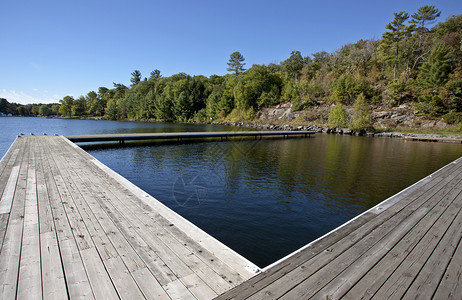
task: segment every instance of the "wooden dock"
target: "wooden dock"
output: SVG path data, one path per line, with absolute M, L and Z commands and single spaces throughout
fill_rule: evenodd
M 315 131 L 223 131 L 221 132 L 181 132 L 159 133 L 141 133 L 119 134 L 103 134 L 81 135 L 67 135 L 66 138 L 73 142 L 98 142 L 117 141 L 122 144 L 126 141 L 153 140 L 174 140 L 181 141 L 184 139 L 198 139 L 217 138 L 224 139 L 240 137 L 252 137 L 261 139 L 263 137 L 273 137 L 280 136 L 286 138 L 290 136 L 301 136 L 308 137 L 315 134 Z
M 0 299 L 76 299 L 210 299 L 245 281 L 254 275 L 258 268 L 250 262 L 213 238 L 105 166 L 65 138 L 60 136 L 42 137 L 21 137 L 16 140 L 0 163 Z
M 416 141 L 431 142 L 450 143 L 462 143 L 462 139 L 458 138 L 454 138 L 434 137 L 430 137 L 412 136 L 404 136 L 405 140 L 410 141 Z
M 336 229 L 285 258 L 266 268 L 259 274 L 220 296 L 216 299 L 409 299 L 462 299 L 462 157 L 450 164 Z
M 401 299 L 460 299 L 462 294 L 462 157 L 285 258 L 260 271 L 256 266 L 163 205 L 62 136 L 34 137 L 18 137 L 0 163 L 0 299 L 65 299 L 69 298 L 100 299 L 317 299 Z

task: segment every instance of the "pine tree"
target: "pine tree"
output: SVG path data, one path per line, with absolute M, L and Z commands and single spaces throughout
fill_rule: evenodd
M 399 63 L 400 45 L 401 42 L 411 36 L 412 32 L 415 30 L 415 25 L 406 25 L 405 23 L 409 16 L 407 12 L 402 11 L 398 13 L 394 13 L 394 20 L 386 25 L 386 29 L 391 30 L 383 34 L 383 42 L 386 46 L 386 48 L 390 48 L 395 50 L 394 64 L 394 79 L 396 79 L 397 67 Z
M 441 11 L 435 8 L 435 6 L 431 6 L 425 5 L 427 6 L 420 7 L 417 12 L 412 15 L 412 20 L 408 23 L 415 24 L 417 27 L 420 34 L 419 41 L 419 51 L 421 50 L 422 40 L 422 39 L 424 32 L 429 31 L 427 30 L 429 29 L 424 26 L 429 25 L 435 22 L 435 19 L 439 17 L 441 13 Z
M 227 63 L 229 67 L 228 66 L 227 71 L 234 72 L 235 72 L 236 76 L 239 72 L 242 72 L 246 70 L 242 67 L 245 65 L 244 60 L 245 60 L 241 53 L 237 51 L 235 52 L 233 52 L 230 56 L 229 62 Z
M 132 84 L 132 86 L 133 86 L 137 85 L 141 80 L 141 78 L 142 76 L 140 71 L 139 70 L 135 70 L 135 71 L 131 73 L 132 77 L 130 80 Z

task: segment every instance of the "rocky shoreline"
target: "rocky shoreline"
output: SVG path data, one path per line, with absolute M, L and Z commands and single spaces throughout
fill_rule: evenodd
M 389 131 L 379 132 L 353 131 L 347 128 L 342 128 L 332 129 L 315 125 L 310 125 L 300 126 L 287 124 L 283 125 L 240 122 L 210 122 L 214 125 L 225 125 L 230 126 L 250 128 L 258 130 L 275 130 L 298 131 L 314 131 L 317 133 L 331 134 L 352 135 L 358 136 L 381 137 L 400 138 L 413 137 L 426 139 L 446 141 L 450 139 L 462 142 L 462 140 L 459 136 L 451 135 L 425 134 L 414 133 L 392 132 Z
M 429 139 L 451 139 L 462 140 L 460 136 L 451 135 L 410 133 L 387 131 L 381 131 L 373 130 L 367 131 L 363 130 L 359 131 L 354 131 L 347 128 L 343 128 L 331 129 L 327 127 L 327 121 L 331 105 L 327 104 L 321 104 L 307 111 L 292 111 L 293 107 L 291 103 L 282 103 L 273 107 L 263 109 L 257 113 L 255 120 L 247 122 L 211 122 L 211 124 L 224 125 L 251 128 L 259 130 L 315 131 L 319 133 L 363 136 L 392 137 L 400 138 L 415 137 Z M 417 116 L 417 111 L 410 105 L 405 104 L 391 108 L 379 107 L 372 108 L 371 116 L 372 124 L 375 128 L 395 128 L 401 126 L 412 128 L 429 129 L 435 129 L 447 127 L 449 125 L 441 120 L 430 120 Z M 353 112 L 353 107 L 347 107 L 346 110 L 350 116 Z M 310 124 L 314 125 L 293 125 L 293 123 Z

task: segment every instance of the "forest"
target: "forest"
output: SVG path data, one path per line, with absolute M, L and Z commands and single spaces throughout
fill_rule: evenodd
M 328 123 L 330 127 L 348 126 L 353 129 L 369 128 L 371 110 L 377 107 L 393 107 L 408 103 L 417 109 L 419 114 L 432 119 L 443 118 L 449 124 L 462 123 L 462 15 L 453 15 L 443 22 L 439 20 L 441 12 L 434 6 L 424 6 L 410 14 L 404 11 L 393 13 L 380 40 L 360 40 L 354 43 L 345 45 L 332 53 L 318 52 L 304 57 L 298 50 L 292 51 L 287 59 L 277 64 L 260 65 L 254 64 L 246 70 L 245 57 L 238 51 L 231 54 L 227 66 L 228 75 L 191 76 L 182 72 L 165 78 L 157 68 L 144 78 L 138 69 L 131 73 L 130 86 L 114 82 L 112 88 L 101 87 L 77 98 L 66 96 L 56 105 L 43 105 L 17 106 L 15 114 L 24 115 L 31 114 L 50 115 L 59 114 L 65 117 L 99 117 L 112 120 L 143 120 L 213 122 L 226 121 L 230 122 L 252 120 L 260 109 L 283 103 L 291 102 L 293 110 L 308 111 L 314 107 L 323 104 L 331 105 Z M 346 117 L 345 107 L 351 107 L 355 110 L 350 119 Z

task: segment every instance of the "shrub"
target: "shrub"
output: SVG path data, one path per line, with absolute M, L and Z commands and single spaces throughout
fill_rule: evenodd
M 449 124 L 462 124 L 462 112 L 450 112 L 444 115 L 443 116 L 444 121 Z
M 347 114 L 342 104 L 336 104 L 336 105 L 332 107 L 329 114 L 328 123 L 328 127 L 332 129 L 345 127 L 347 123 Z

